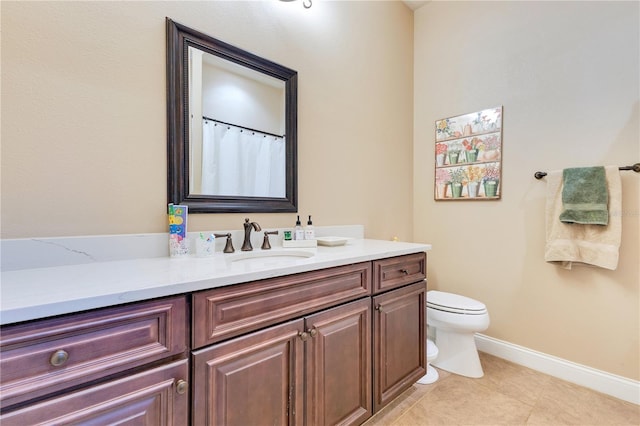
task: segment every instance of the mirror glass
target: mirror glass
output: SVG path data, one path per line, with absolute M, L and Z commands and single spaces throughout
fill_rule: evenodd
M 297 176 L 296 163 L 297 141 L 297 72 L 176 23 L 167 18 L 168 54 L 167 64 L 168 104 L 168 194 L 170 203 L 188 205 L 190 212 L 297 212 Z
M 191 147 L 189 158 L 189 190 L 191 194 L 284 198 L 286 185 L 285 174 L 285 86 L 283 81 L 230 62 L 190 46 L 188 50 L 189 62 L 189 143 Z

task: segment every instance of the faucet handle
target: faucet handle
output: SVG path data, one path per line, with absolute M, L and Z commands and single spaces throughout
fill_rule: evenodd
M 271 249 L 271 245 L 270 244 L 268 235 L 270 234 L 272 235 L 276 235 L 278 234 L 278 230 L 274 230 L 276 231 L 264 231 L 264 238 L 263 243 L 260 249 L 267 250 Z
M 215 234 L 213 235 L 217 238 L 227 237 L 225 247 L 223 251 L 225 253 L 233 253 L 235 250 L 232 243 L 232 235 L 231 233 L 228 233 L 224 234 Z

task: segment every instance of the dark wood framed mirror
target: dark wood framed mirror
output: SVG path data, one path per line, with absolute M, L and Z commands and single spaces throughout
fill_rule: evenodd
M 297 212 L 297 72 L 166 18 L 167 46 L 167 93 L 168 203 L 188 205 L 190 213 L 271 212 Z

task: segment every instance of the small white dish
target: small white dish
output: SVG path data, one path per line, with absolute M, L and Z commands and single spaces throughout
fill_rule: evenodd
M 325 246 L 341 246 L 346 244 L 349 239 L 344 237 L 326 236 L 328 237 L 316 237 L 317 243 L 318 245 Z

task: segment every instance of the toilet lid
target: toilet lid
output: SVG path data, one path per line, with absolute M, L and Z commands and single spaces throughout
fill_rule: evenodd
M 455 294 L 433 290 L 427 292 L 427 306 L 437 309 L 465 313 L 463 312 L 479 314 L 486 312 L 486 306 L 482 303 L 471 298 Z

